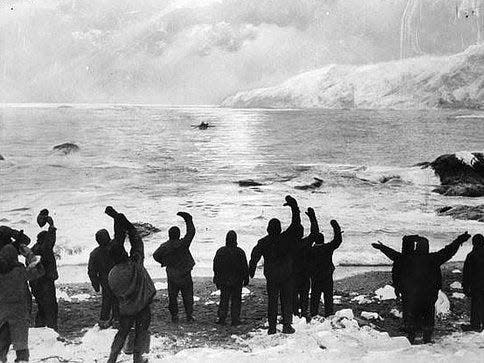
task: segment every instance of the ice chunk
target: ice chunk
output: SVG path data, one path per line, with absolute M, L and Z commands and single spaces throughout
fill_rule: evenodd
M 156 290 L 166 290 L 168 288 L 168 284 L 165 282 L 156 282 L 154 285 Z
M 212 291 L 211 296 L 220 296 L 220 292 L 221 294 L 220 290 L 218 290 L 213 292 Z
M 341 319 L 345 318 L 350 320 L 353 319 L 354 319 L 354 315 L 352 309 L 343 309 L 338 311 L 337 311 L 335 315 L 336 318 Z
M 248 288 L 244 287 L 242 289 L 242 293 L 243 297 L 245 295 L 249 295 L 251 292 Z
M 368 304 L 372 302 L 367 296 L 363 295 L 359 295 L 350 300 L 359 304 Z
M 194 302 L 196 302 L 200 301 L 200 297 L 196 296 L 193 297 Z
M 205 302 L 204 305 L 210 305 L 217 304 L 215 301 L 209 300 Z
M 390 314 L 398 318 L 403 318 L 403 314 L 398 309 L 394 308 L 392 310 L 391 308 Z
M 435 304 L 436 315 L 441 317 L 450 314 L 450 302 L 448 298 L 445 293 L 440 290 L 439 289 L 438 298 Z
M 460 290 L 462 290 L 462 284 L 460 282 L 456 281 L 454 282 L 449 286 L 453 289 Z
M 361 313 L 361 317 L 367 320 L 383 320 L 378 313 L 374 312 L 370 312 L 362 311 Z
M 461 270 L 457 269 L 455 269 L 451 272 L 455 274 L 460 274 L 461 272 Z
M 377 299 L 382 300 L 389 300 L 396 299 L 395 291 L 393 287 L 389 285 L 387 285 L 382 288 L 377 289 L 375 292 Z
M 452 295 L 453 298 L 462 299 L 466 298 L 465 297 L 465 294 L 457 292 L 454 292 Z

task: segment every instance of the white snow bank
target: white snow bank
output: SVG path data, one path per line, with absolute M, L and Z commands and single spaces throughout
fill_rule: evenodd
M 463 273 L 460 271 L 462 270 L 456 269 L 454 269 L 452 272 L 452 273 L 457 274 Z
M 451 284 L 450 285 L 451 288 L 454 289 L 458 290 L 462 290 L 463 288 L 461 283 L 457 281 L 456 281 Z
M 244 287 L 242 289 L 242 296 L 246 296 L 251 294 L 251 292 L 248 288 Z
M 220 296 L 221 293 L 220 290 L 217 290 L 213 292 L 212 291 L 211 296 Z
M 450 314 L 450 302 L 448 298 L 445 293 L 440 290 L 439 289 L 438 298 L 435 304 L 436 314 L 436 315 L 441 317 Z
M 331 319 L 315 318 L 310 324 L 306 324 L 304 319 L 294 318 L 295 335 L 276 334 L 268 336 L 266 330 L 258 330 L 243 336 L 232 335 L 233 340 L 241 346 L 238 350 L 218 347 L 212 348 L 204 347 L 180 350 L 176 355 L 171 350 L 173 343 L 170 339 L 161 337 L 151 337 L 151 352 L 147 356 L 150 362 L 197 362 L 201 361 L 220 362 L 234 361 L 241 362 L 258 362 L 262 360 L 284 362 L 302 361 L 307 362 L 325 361 L 338 362 L 358 361 L 367 362 L 408 362 L 414 363 L 434 361 L 447 362 L 463 361 L 468 362 L 481 362 L 484 358 L 484 351 L 480 348 L 484 339 L 484 333 L 457 333 L 437 340 L 435 344 L 411 346 L 405 337 L 391 337 L 386 333 L 379 332 L 368 326 L 359 327 L 356 321 L 347 319 L 354 314 L 349 310 L 343 310 Z M 73 342 L 63 342 L 57 340 L 58 335 L 50 329 L 44 328 L 30 329 L 31 362 L 57 363 L 61 360 L 73 362 L 86 362 L 105 361 L 109 353 L 110 346 L 115 333 L 112 329 L 100 330 L 96 327 L 88 330 L 82 338 Z M 132 361 L 131 356 L 121 355 L 119 361 Z M 345 325 L 339 323 L 340 319 L 351 324 Z M 13 361 L 14 351 L 9 356 Z
M 386 285 L 382 288 L 380 288 L 375 291 L 376 298 L 380 300 L 389 300 L 396 299 L 396 296 L 395 291 L 393 287 L 389 285 Z

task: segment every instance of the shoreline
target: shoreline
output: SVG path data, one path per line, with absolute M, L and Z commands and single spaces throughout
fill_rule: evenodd
M 170 315 L 167 308 L 168 302 L 165 278 L 154 278 L 158 291 L 152 306 L 152 315 L 151 332 L 153 336 L 162 336 L 174 341 L 170 349 L 175 352 L 184 349 L 202 347 L 222 347 L 236 349 L 240 348 L 231 336 L 236 335 L 243 336 L 258 329 L 263 329 L 266 318 L 266 300 L 265 279 L 256 276 L 247 287 L 251 293 L 243 297 L 241 318 L 245 323 L 238 327 L 216 325 L 219 296 L 210 295 L 217 290 L 210 277 L 194 277 L 194 294 L 195 298 L 194 311 L 195 322 L 191 324 L 185 323 L 185 317 L 180 296 L 179 301 L 180 314 L 180 325 L 170 323 Z M 352 309 L 360 325 L 368 325 L 379 331 L 387 333 L 391 336 L 403 336 L 402 320 L 392 315 L 390 311 L 395 308 L 401 310 L 396 300 L 379 301 L 374 299 L 365 305 L 351 300 L 358 295 L 364 295 L 371 299 L 376 289 L 391 283 L 391 274 L 390 269 L 361 272 L 355 275 L 344 276 L 337 266 L 335 275 L 334 294 L 341 297 L 335 300 L 335 311 L 348 308 Z M 62 295 L 72 297 L 78 295 L 82 300 L 71 299 L 71 301 L 59 300 L 59 332 L 61 339 L 74 340 L 83 336 L 86 331 L 98 322 L 101 300 L 100 294 L 95 293 L 89 283 L 57 283 L 57 289 Z M 456 281 L 461 281 L 462 275 L 451 272 L 457 269 L 462 270 L 462 263 L 453 262 L 443 265 L 443 289 L 451 303 L 451 313 L 445 318 L 436 320 L 435 340 L 450 334 L 461 331 L 460 324 L 469 322 L 468 310 L 468 300 L 452 297 L 452 292 L 462 292 L 450 288 L 450 284 Z M 384 320 L 366 321 L 360 317 L 362 311 L 377 312 Z

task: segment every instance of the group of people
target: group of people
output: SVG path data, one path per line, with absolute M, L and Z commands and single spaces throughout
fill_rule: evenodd
M 267 235 L 258 241 L 251 253 L 249 263 L 244 251 L 237 246 L 237 233 L 231 230 L 226 234 L 226 244 L 217 251 L 213 261 L 214 282 L 220 293 L 217 324 L 225 325 L 230 305 L 231 325 L 241 325 L 242 288 L 254 277 L 259 262 L 263 257 L 268 301 L 268 334 L 275 334 L 279 307 L 282 313 L 282 333 L 290 334 L 295 332 L 292 323 L 293 316 L 304 317 L 308 323 L 319 313 L 321 298 L 324 294 L 324 317 L 333 315 L 333 253 L 342 243 L 342 231 L 337 221 L 331 219 L 334 237 L 328 244 L 319 229 L 314 209 L 308 208 L 306 212 L 310 222 L 310 233 L 305 237 L 298 203 L 292 196 L 286 196 L 284 205 L 291 209 L 292 216 L 290 225 L 283 231 L 280 220 L 274 218 L 268 222 Z M 104 228 L 94 235 L 98 245 L 89 256 L 88 274 L 94 290 L 102 294 L 99 328 L 116 327 L 118 331 L 112 344 L 108 363 L 115 363 L 129 335 L 133 343 L 133 358 L 135 363 L 145 362 L 144 353 L 149 351 L 151 307 L 156 291 L 153 281 L 144 266 L 145 255 L 143 242 L 136 228 L 125 216 L 108 206 L 104 212 L 114 219 L 114 237 Z M 58 310 L 54 281 L 58 278 L 54 249 L 56 239 L 56 229 L 47 209 L 40 212 L 37 221 L 40 227 L 49 226 L 38 234 L 36 243 L 29 249 L 30 240 L 24 233 L 5 226 L 0 226 L 0 362 L 4 363 L 11 344 L 16 352 L 18 362 L 29 361 L 28 332 L 32 302 L 30 290 L 37 304 L 35 327 L 46 326 L 56 330 Z M 422 330 L 424 342 L 430 342 L 434 326 L 435 304 L 442 281 L 440 266 L 451 258 L 470 236 L 467 232 L 440 251 L 429 254 L 429 241 L 418 235 L 404 236 L 402 244 L 402 252 L 398 252 L 380 243 L 372 244 L 393 261 L 392 276 L 396 294 L 401 297 L 404 324 L 409 340 L 413 343 L 418 331 Z M 153 259 L 166 269 L 169 301 L 168 306 L 172 323 L 179 324 L 178 297 L 181 293 L 187 322 L 193 322 L 193 288 L 192 269 L 196 263 L 189 249 L 197 231 L 190 213 L 178 212 L 187 225 L 184 237 L 176 225 L 168 230 L 168 239 L 153 254 Z M 463 291 L 471 298 L 471 328 L 479 331 L 484 327 L 484 237 L 476 234 L 473 239 L 474 248 L 467 258 L 464 267 Z M 25 265 L 19 262 L 18 255 L 25 256 Z M 125 239 L 129 240 L 129 254 L 125 247 Z

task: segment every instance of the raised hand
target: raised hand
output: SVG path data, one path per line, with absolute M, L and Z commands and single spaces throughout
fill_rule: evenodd
M 177 215 L 181 217 L 185 220 L 192 219 L 192 218 L 191 214 L 190 214 L 186 212 L 180 211 L 182 212 L 178 212 Z
M 380 250 L 383 245 L 383 243 L 379 241 L 377 242 L 379 243 L 373 243 L 371 244 L 373 248 Z
M 297 201 L 292 196 L 288 195 L 285 197 L 286 203 L 283 204 L 283 206 L 297 207 Z
M 46 209 L 42 209 L 44 210 L 41 210 L 37 218 L 37 222 L 40 227 L 46 226 L 45 225 L 48 221 L 49 215 L 49 211 Z
M 313 208 L 309 207 L 306 212 L 306 214 L 310 217 L 315 216 L 315 212 Z
M 116 210 L 111 206 L 107 206 L 105 210 L 105 213 L 111 217 L 113 218 L 118 214 Z
M 339 231 L 341 231 L 341 227 L 340 226 L 336 220 L 331 220 L 330 223 L 334 230 Z
M 460 244 L 462 244 L 468 240 L 471 236 L 467 231 L 466 232 L 458 236 L 457 239 L 458 240 Z

